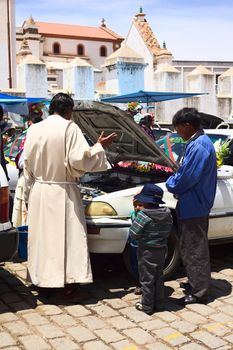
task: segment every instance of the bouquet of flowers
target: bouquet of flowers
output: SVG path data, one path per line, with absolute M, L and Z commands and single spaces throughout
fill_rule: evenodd
M 136 109 L 139 105 L 140 103 L 137 101 L 131 101 L 133 102 L 129 102 L 127 106 L 128 110 L 132 110 L 130 111 L 135 110 L 136 110 Z
M 40 116 L 44 115 L 43 114 L 43 109 L 45 106 L 45 104 L 41 103 L 36 103 L 29 106 L 29 114 L 32 113 L 38 114 Z

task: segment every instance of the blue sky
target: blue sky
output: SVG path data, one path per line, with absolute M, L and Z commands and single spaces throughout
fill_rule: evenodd
M 102 18 L 105 18 L 107 26 L 123 36 L 126 36 L 131 24 L 132 18 L 139 10 L 140 6 L 142 6 L 147 19 L 152 28 L 155 35 L 161 44 L 165 41 L 168 49 L 173 53 L 174 59 L 215 60 L 229 60 L 233 61 L 233 42 L 232 38 L 233 28 L 233 0 L 211 0 L 207 1 L 195 0 L 116 0 L 70 0 L 66 1 L 62 0 L 51 1 L 47 0 L 36 1 L 28 0 L 15 0 L 16 4 L 16 24 L 21 25 L 31 14 L 35 20 L 48 22 L 77 24 L 91 26 L 99 26 Z

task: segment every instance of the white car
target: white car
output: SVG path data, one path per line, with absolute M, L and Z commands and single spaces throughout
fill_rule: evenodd
M 74 109 L 73 119 L 90 139 L 95 142 L 102 130 L 107 134 L 115 131 L 119 137 L 106 151 L 110 165 L 109 169 L 105 172 L 95 173 L 89 173 L 83 176 L 80 186 L 84 201 L 90 252 L 97 253 L 110 253 L 123 254 L 127 269 L 132 272 L 130 263 L 128 239 L 129 227 L 131 223 L 130 216 L 133 209 L 132 202 L 134 195 L 140 191 L 143 184 L 147 182 L 157 183 L 164 191 L 164 197 L 165 205 L 171 209 L 174 221 L 173 230 L 168 241 L 168 252 L 164 272 L 166 277 L 171 277 L 179 265 L 179 256 L 176 232 L 177 230 L 176 201 L 172 194 L 167 191 L 164 182 L 178 166 L 177 160 L 180 158 L 184 144 L 181 138 L 175 133 L 158 141 L 159 145 L 155 144 L 126 113 L 117 108 L 103 103 L 90 101 L 78 101 Z M 233 239 L 233 166 L 221 166 L 218 171 L 218 179 L 216 196 L 213 208 L 210 214 L 209 239 L 214 243 Z M 205 130 L 214 143 L 220 143 L 233 138 L 233 130 L 227 129 L 215 130 Z M 165 154 L 167 151 L 170 157 Z

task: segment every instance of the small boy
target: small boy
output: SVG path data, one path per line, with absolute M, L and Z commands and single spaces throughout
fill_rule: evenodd
M 165 261 L 165 257 L 167 248 L 167 239 L 171 230 L 172 224 L 172 216 L 170 211 L 168 208 L 158 206 L 165 203 L 162 201 L 163 191 L 159 186 L 152 184 L 145 184 L 141 192 L 133 198 L 138 201 L 136 210 L 140 210 L 137 215 L 130 228 L 130 235 L 132 239 L 137 241 L 138 245 L 137 253 L 139 277 L 142 293 L 142 297 L 141 302 L 137 302 L 135 306 L 138 310 L 142 311 L 149 315 L 153 314 L 154 311 L 162 311 L 164 308 L 164 292 L 163 269 Z

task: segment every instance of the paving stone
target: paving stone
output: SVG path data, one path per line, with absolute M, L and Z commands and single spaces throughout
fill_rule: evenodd
M 220 338 L 210 334 L 210 333 L 203 331 L 199 332 L 195 332 L 191 334 L 192 338 L 197 339 L 197 340 L 202 342 L 203 343 L 208 347 L 211 349 L 215 349 L 220 347 L 221 346 L 227 345 L 227 343 Z
M 126 318 L 122 316 L 117 316 L 119 317 L 113 317 L 106 320 L 109 323 L 115 328 L 119 329 L 119 330 L 128 328 L 132 328 L 135 327 L 135 324 Z
M 205 318 L 202 316 L 194 312 L 190 311 L 184 311 L 184 313 L 183 311 L 181 315 L 180 313 L 180 317 L 189 322 L 192 323 L 199 325 L 206 322 L 206 318 Z
M 224 339 L 233 344 L 233 334 L 230 335 L 226 336 L 225 335 Z
M 10 333 L 17 336 L 20 335 L 24 335 L 33 333 L 32 329 L 29 328 L 27 324 L 21 321 L 16 321 L 12 322 L 12 321 L 9 323 L 4 323 L 4 327 L 6 327 L 8 329 Z
M 191 344 L 187 344 L 181 347 L 180 350 L 206 350 L 207 348 L 201 345 L 195 344 L 197 343 L 193 344 L 195 343 L 189 343 Z
M 129 293 L 122 297 L 121 299 L 126 302 L 133 301 L 135 302 L 138 301 L 138 295 L 136 295 L 132 292 L 133 293 Z
M 152 320 L 141 322 L 140 321 L 139 326 L 145 330 L 149 330 L 148 331 L 155 329 L 160 329 L 166 327 L 167 325 L 166 323 L 158 319 L 152 319 Z
M 107 323 L 106 323 L 100 319 L 99 319 L 95 316 L 86 316 L 88 317 L 84 317 L 80 318 L 80 321 L 86 325 L 87 327 L 88 328 L 92 330 L 98 329 L 107 328 Z
M 227 276 L 233 276 L 233 270 L 231 269 L 223 269 L 222 271 L 221 269 L 221 273 Z
M 224 325 L 220 323 L 208 323 L 207 325 L 203 325 L 202 327 L 207 330 L 209 331 L 207 332 L 213 333 L 218 336 L 223 336 L 229 332 L 230 332 L 230 329 L 228 328 Z
M 209 316 L 209 318 L 217 322 L 223 323 L 224 324 L 229 322 L 233 322 L 233 317 L 232 317 L 229 315 L 227 315 L 221 312 L 217 313 L 216 313 Z
M 190 333 L 196 330 L 197 329 L 197 325 L 191 323 L 186 321 L 176 321 L 172 323 L 171 322 L 170 326 L 178 330 L 179 332 L 184 333 Z
M 62 327 L 68 327 L 72 326 L 76 324 L 76 322 L 74 318 L 70 316 L 65 314 L 60 314 L 62 315 L 55 315 L 51 316 L 51 320 L 52 320 Z
M 103 343 L 102 341 L 93 341 L 89 342 L 85 344 L 84 343 L 83 350 L 111 350 L 111 348 Z
M 233 297 L 228 298 L 224 299 L 225 302 L 231 304 L 233 304 Z
M 115 298 L 113 299 L 104 299 L 103 301 L 113 308 L 116 309 L 124 308 L 128 306 L 128 304 L 124 301 L 118 298 L 119 299 Z
M 209 304 L 208 302 L 208 306 L 212 308 L 216 308 L 222 306 L 224 306 L 224 303 L 217 299 L 215 299 L 215 300 L 210 302 Z M 215 309 L 214 311 L 216 311 Z
M 23 281 L 26 280 L 27 275 L 27 271 L 28 270 L 25 269 L 17 271 L 17 277 L 23 280 Z
M 139 350 L 139 348 L 135 345 L 134 345 L 128 340 L 124 340 L 114 343 L 109 344 L 115 349 L 118 350 Z
M 31 325 L 41 325 L 49 323 L 49 320 L 46 318 L 34 312 L 35 313 L 26 313 L 21 316 Z
M 200 304 L 194 304 L 190 305 L 187 305 L 186 308 L 194 312 L 196 312 L 204 316 L 207 316 L 215 312 L 215 310 L 210 307 L 206 305 Z
M 36 328 L 43 337 L 48 338 L 52 338 L 61 337 L 65 335 L 63 331 L 58 327 L 52 324 L 45 324 L 47 325 L 42 325 L 36 326 Z
M 154 330 L 151 332 L 155 334 L 157 338 L 161 339 L 170 345 L 175 346 L 181 345 L 188 342 L 190 340 L 187 337 L 175 329 L 170 327 L 169 327 L 158 330 Z
M 122 340 L 126 337 L 123 336 L 118 332 L 112 328 L 104 328 L 106 329 L 99 330 L 95 330 L 95 332 L 97 335 L 99 337 L 105 342 L 107 343 L 114 342 L 121 340 Z
M 233 306 L 231 305 L 227 305 L 225 306 L 217 308 L 222 312 L 227 314 L 231 316 L 233 315 Z
M 155 342 L 157 343 L 153 343 L 146 346 L 147 349 L 150 350 L 171 350 L 172 348 L 159 342 Z
M 59 338 L 55 339 L 51 339 L 50 342 L 52 346 L 53 349 L 60 350 L 73 350 L 80 349 L 79 345 L 75 343 L 71 340 L 66 338 Z
M 149 333 L 145 331 L 140 328 L 132 328 L 130 329 L 124 330 L 123 332 L 126 336 L 131 338 L 134 342 L 140 345 L 143 345 L 147 343 L 151 343 L 154 342 L 155 339 Z
M 4 348 L 1 350 L 21 350 L 22 348 L 15 346 L 11 346 L 4 349 Z
M 101 317 L 106 318 L 104 317 L 108 318 L 107 317 L 117 316 L 118 314 L 117 312 L 108 306 L 104 305 L 100 305 L 95 308 L 95 312 L 99 314 Z
M 44 350 L 51 349 L 51 346 L 47 343 L 40 337 L 37 335 L 29 335 L 27 336 L 23 336 L 19 338 L 20 342 L 22 343 L 26 350 Z
M 66 310 L 69 314 L 73 316 L 78 317 L 89 315 L 91 314 L 90 310 L 89 310 L 83 306 L 81 305 L 73 305 L 71 306 L 65 307 L 64 310 Z
M 61 314 L 62 312 L 62 311 L 58 306 L 54 305 L 41 305 L 37 307 L 37 311 L 39 311 L 43 313 L 45 315 L 54 315 Z
M 126 316 L 132 321 L 139 322 L 146 321 L 152 319 L 152 316 L 150 316 L 146 314 L 143 312 L 136 310 L 135 307 L 129 307 L 119 310 L 120 313 Z
M 233 322 L 227 322 L 225 325 L 230 328 L 232 329 L 233 327 Z
M 8 269 L 9 269 L 14 272 L 22 270 L 25 270 L 25 267 L 20 263 L 14 263 L 10 265 L 9 265 Z
M 7 346 L 16 345 L 16 341 L 14 339 L 9 333 L 5 332 L 0 332 L 0 348 L 7 347 Z
M 178 321 L 181 319 L 174 314 L 171 312 L 165 311 L 163 312 L 158 312 L 156 313 L 156 317 L 158 317 L 166 322 L 169 322 Z
M 0 324 L 7 322 L 13 321 L 17 321 L 18 319 L 18 318 L 15 314 L 11 312 L 6 312 L 8 313 L 4 313 L 0 314 Z
M 82 326 L 75 326 L 77 327 L 68 328 L 67 331 L 76 341 L 81 342 L 85 342 L 91 340 L 96 339 L 96 335 L 86 328 Z

